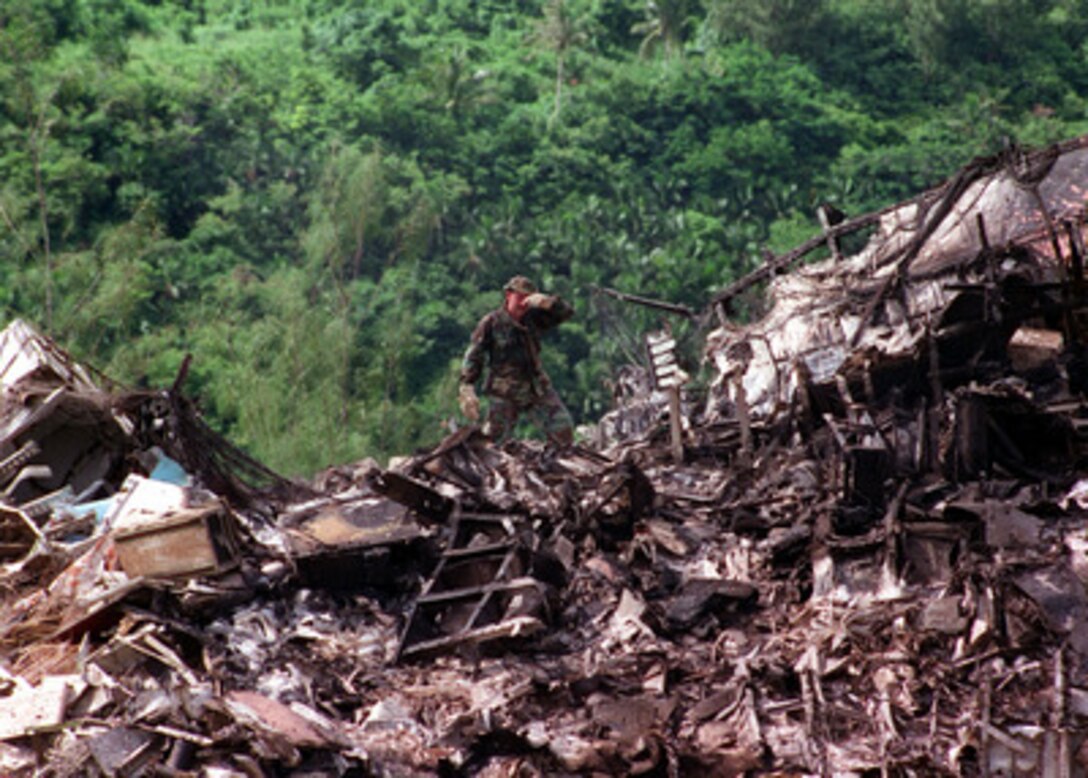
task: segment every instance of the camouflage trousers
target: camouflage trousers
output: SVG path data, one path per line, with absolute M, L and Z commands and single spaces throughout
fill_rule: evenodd
M 490 439 L 501 443 L 512 434 L 520 417 L 525 417 L 544 432 L 549 442 L 560 447 L 565 447 L 573 444 L 573 419 L 553 387 L 548 386 L 541 396 L 529 393 L 516 397 L 505 397 L 492 394 L 483 431 Z

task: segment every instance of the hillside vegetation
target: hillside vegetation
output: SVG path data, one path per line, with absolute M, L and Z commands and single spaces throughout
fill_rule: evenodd
M 656 314 L 595 296 L 593 286 L 607 286 L 698 308 L 731 279 L 816 232 L 815 206 L 827 202 L 848 213 L 869 211 L 916 194 L 976 156 L 1014 144 L 1035 146 L 1088 132 L 1088 0 L 252 0 L 0 0 L 0 306 L 6 319 L 23 316 L 89 363 L 128 385 L 168 386 L 187 352 L 195 355 L 186 387 L 218 429 L 272 467 L 295 475 L 369 455 L 381 458 L 436 442 L 456 410 L 456 368 L 474 322 L 498 301 L 506 278 L 521 272 L 574 302 L 578 315 L 545 346 L 546 366 L 578 420 L 591 420 L 608 408 L 612 371 L 639 352 L 639 333 L 660 323 Z

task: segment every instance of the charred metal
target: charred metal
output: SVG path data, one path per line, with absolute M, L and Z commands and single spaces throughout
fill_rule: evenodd
M 495 446 L 471 427 L 456 431 L 432 449 L 381 466 L 369 460 L 329 469 L 305 484 L 278 476 L 212 431 L 183 392 L 187 362 L 168 390 L 130 392 L 88 369 L 20 320 L 0 332 L 0 771 L 4 775 L 941 775 L 1077 776 L 1088 770 L 1088 314 L 1084 272 L 1088 137 L 1037 151 L 1016 150 L 973 162 L 941 186 L 877 213 L 849 216 L 821 207 L 819 234 L 717 293 L 704 315 L 647 297 L 602 289 L 612 299 L 716 325 L 706 338 L 707 391 L 687 385 L 667 328 L 646 335 L 647 358 L 619 376 L 616 407 L 577 445 L 563 450 L 526 440 Z M 746 324 L 730 320 L 729 301 L 762 285 L 767 314 Z

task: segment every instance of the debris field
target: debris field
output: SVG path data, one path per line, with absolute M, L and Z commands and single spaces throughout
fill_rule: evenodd
M 629 367 L 616 406 L 579 445 L 560 451 L 530 440 L 493 445 L 471 426 L 384 468 L 369 460 L 331 468 L 304 482 L 282 478 L 211 430 L 183 392 L 188 362 L 169 389 L 133 391 L 91 371 L 20 319 L 0 331 L 0 774 L 16 776 L 377 776 L 736 775 L 1075 776 L 1088 774 L 1088 288 L 1084 273 L 1088 136 L 1050 147 L 975 160 L 942 185 L 880 212 L 851 217 L 822 210 L 823 233 L 724 288 L 713 298 L 705 352 L 708 390 L 688 389 L 667 357 L 668 336 L 649 334 L 647 364 Z M 738 325 L 730 309 L 762 291 L 764 314 Z

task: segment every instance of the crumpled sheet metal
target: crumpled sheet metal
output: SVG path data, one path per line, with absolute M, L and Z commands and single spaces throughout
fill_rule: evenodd
M 1037 151 L 1012 150 L 1008 156 L 995 159 L 994 169 L 971 183 L 954 204 L 951 211 L 922 246 L 910 269 L 915 278 L 923 278 L 976 255 L 982 247 L 976 220 L 978 213 L 984 217 L 987 237 L 991 246 L 1023 245 L 1054 260 L 1044 207 L 1052 225 L 1061 225 L 1067 219 L 1079 224 L 1084 218 L 1088 188 L 1088 140 L 1081 138 L 1069 143 Z M 885 215 L 879 228 L 880 244 L 870 243 L 871 260 L 878 268 L 884 258 L 892 256 L 912 239 L 918 228 L 919 207 L 916 203 Z
M 98 387 L 85 368 L 76 362 L 50 339 L 43 336 L 22 319 L 13 319 L 0 333 L 0 389 L 7 391 L 26 378 L 39 378 L 52 383 L 59 383 L 74 391 L 96 391 Z
M 809 268 L 803 268 L 794 276 L 783 276 L 772 282 L 773 307 L 763 319 L 748 328 L 721 328 L 708 335 L 706 351 L 718 372 L 714 385 L 717 393 L 733 398 L 734 392 L 726 377 L 741 368 L 747 400 L 754 415 L 767 415 L 780 408 L 787 407 L 791 398 L 810 380 L 821 382 L 831 379 L 852 353 L 870 348 L 884 354 L 907 354 L 917 346 L 926 333 L 925 316 L 939 314 L 952 298 L 936 280 L 912 285 L 908 298 L 909 308 L 905 310 L 898 300 L 886 302 L 886 322 L 866 327 L 857 350 L 848 345 L 861 326 L 861 311 L 843 310 L 842 282 L 822 283 L 817 270 L 808 275 Z M 748 342 L 753 356 L 745 368 L 729 357 L 729 347 L 738 342 Z M 855 271 L 860 275 L 868 273 L 869 263 L 848 258 L 834 268 L 845 275 Z M 792 367 L 802 363 L 808 374 L 801 375 Z M 780 291 L 778 285 L 793 287 Z
M 977 177 L 951 204 L 950 211 L 933 226 L 927 223 L 955 180 L 885 213 L 863 251 L 838 261 L 828 259 L 772 279 L 769 285 L 769 313 L 748 327 L 723 326 L 708 336 L 706 354 L 718 372 L 708 411 L 713 415 L 720 396 L 730 396 L 732 389 L 726 377 L 740 368 L 752 413 L 765 416 L 786 405 L 804 382 L 792 366 L 802 362 L 818 382 L 835 373 L 850 353 L 872 350 L 889 355 L 910 353 L 925 335 L 931 320 L 936 320 L 958 295 L 945 287 L 946 282 L 966 280 L 955 272 L 983 250 L 978 221 L 983 221 L 989 247 L 1021 247 L 1034 259 L 1023 271 L 1037 278 L 1048 268 L 1057 279 L 1061 262 L 1055 255 L 1050 229 L 1067 257 L 1070 246 L 1061 225 L 1068 220 L 1083 234 L 1088 186 L 1088 140 L 1087 136 L 1058 148 L 985 162 L 977 162 L 961 171 L 961 176 L 977 168 Z M 851 295 L 872 298 L 901 271 L 900 262 L 916 240 L 923 240 L 906 269 L 907 284 L 900 294 L 886 296 L 877 312 L 846 303 Z M 754 357 L 745 367 L 729 357 L 731 345 L 748 341 Z
M 1066 622 L 1046 614 L 1055 605 L 1032 589 L 1031 581 L 992 565 L 960 585 L 904 586 L 896 597 L 797 597 L 804 561 L 775 562 L 773 546 L 736 533 L 706 532 L 695 545 L 683 543 L 676 524 L 645 530 L 613 549 L 575 548 L 577 564 L 561 600 L 559 622 L 537 643 L 494 656 L 452 653 L 423 664 L 395 665 L 399 619 L 370 598 L 298 589 L 294 594 L 269 592 L 229 611 L 191 637 L 140 609 L 108 639 L 117 659 L 93 658 L 95 695 L 94 720 L 136 721 L 162 735 L 152 745 L 161 761 L 171 757 L 178 742 L 201 743 L 186 765 L 222 770 L 289 769 L 341 776 L 351 769 L 424 776 L 443 770 L 478 776 L 501 766 L 544 774 L 576 773 L 694 775 L 790 773 L 859 775 L 882 769 L 913 769 L 922 774 L 958 775 L 981 752 L 996 768 L 1011 758 L 1039 767 L 1044 756 L 1028 731 L 1053 731 L 1054 706 L 1046 695 L 1062 648 L 1048 635 Z M 776 456 L 756 460 L 760 473 L 742 490 L 721 492 L 728 505 L 805 495 L 792 514 L 800 524 L 815 519 L 829 483 L 791 474 Z M 684 483 L 692 495 L 720 490 L 720 470 L 689 465 L 681 474 L 662 468 L 647 471 L 661 495 Z M 754 608 L 729 607 L 722 601 L 692 608 L 700 579 L 743 597 L 738 579 L 759 595 Z M 995 617 L 1005 596 L 1020 596 L 1014 639 Z M 1088 687 L 1075 655 L 1066 649 L 1062 681 L 1072 689 Z M 719 507 L 685 501 L 684 513 L 717 527 Z M 1087 718 L 1074 710 L 1072 691 L 1063 721 L 1074 732 Z M 1038 560 L 1063 547 L 1057 535 L 1035 545 Z M 77 706 L 65 718 L 78 731 L 83 709 Z M 962 512 L 976 503 L 946 498 Z
M 74 392 L 63 389 L 35 385 L 17 402 L 0 405 L 0 500 L 36 511 L 34 504 L 41 500 L 66 502 L 89 501 L 107 490 L 107 483 L 130 448 L 127 423 L 110 410 L 108 396 L 97 390 Z

